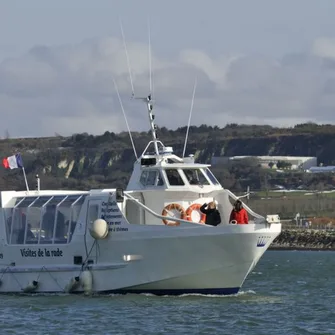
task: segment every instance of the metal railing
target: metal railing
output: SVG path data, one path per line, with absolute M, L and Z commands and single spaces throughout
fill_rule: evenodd
M 157 218 L 162 219 L 163 221 L 163 219 L 171 221 L 176 221 L 180 223 L 183 223 L 191 225 L 197 225 L 204 226 L 203 224 L 186 220 L 174 217 L 166 216 L 161 215 L 155 212 L 148 207 L 143 204 L 137 199 L 132 196 L 128 193 L 124 193 L 124 196 L 135 203 L 139 206 L 143 208 L 143 209 L 151 214 Z M 205 225 L 207 226 L 205 227 L 213 227 L 211 226 Z

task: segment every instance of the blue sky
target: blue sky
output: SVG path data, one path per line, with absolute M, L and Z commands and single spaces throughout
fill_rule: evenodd
M 122 19 L 130 58 L 136 94 L 148 94 L 149 80 L 147 19 L 151 20 L 152 63 L 158 125 L 173 128 L 187 124 L 195 76 L 198 81 L 192 123 L 198 125 L 202 123 L 223 126 L 228 122 L 269 124 L 290 126 L 300 122 L 312 121 L 322 123 L 333 123 L 335 102 L 335 1 L 292 0 L 288 1 L 255 0 L 251 1 L 197 0 L 169 1 L 101 0 L 97 1 L 75 0 L 46 1 L 42 0 L 0 1 L 0 113 L 3 121 L 0 126 L 0 137 L 8 129 L 11 136 L 44 136 L 56 133 L 67 135 L 77 132 L 102 133 L 107 130 L 118 132 L 126 129 L 113 84 L 114 77 L 122 96 L 131 130 L 148 130 L 145 106 L 128 99 L 131 92 L 127 65 L 118 18 Z

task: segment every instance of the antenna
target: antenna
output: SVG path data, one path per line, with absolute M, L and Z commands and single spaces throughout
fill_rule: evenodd
M 152 96 L 153 93 L 152 80 L 152 66 L 151 49 L 151 37 L 150 22 L 148 18 L 148 41 L 149 53 L 148 51 L 149 57 L 149 92 Z
M 127 49 L 123 30 L 121 20 L 120 21 L 120 25 L 126 54 L 129 73 L 132 90 L 132 98 L 139 99 L 143 101 L 147 104 L 147 108 L 153 141 L 155 148 L 156 154 L 159 155 L 159 153 L 157 141 L 156 126 L 154 123 L 155 116 L 153 113 L 153 101 L 152 96 L 153 92 L 152 73 L 151 46 L 150 27 L 150 23 L 148 19 L 149 48 L 149 86 L 150 92 L 148 96 L 144 98 L 140 97 L 135 97 L 134 90 L 133 82 L 132 78 L 131 73 L 130 63 Z M 133 149 L 137 160 L 138 159 L 134 144 L 124 110 L 120 96 L 117 87 L 115 80 L 113 79 L 115 87 L 119 100 L 123 114 L 125 118 Z
M 119 20 L 121 31 L 122 37 L 126 55 L 127 63 L 129 74 L 130 81 L 132 92 L 132 96 L 133 98 L 135 94 L 134 91 L 134 87 L 132 78 L 130 62 L 128 53 L 126 43 L 125 37 L 121 20 L 120 18 Z
M 195 78 L 195 82 L 194 85 L 192 98 L 190 111 L 188 123 L 186 135 L 185 140 L 183 152 L 182 158 L 184 158 L 188 136 L 190 124 L 192 114 L 193 110 L 195 95 L 196 88 L 197 84 L 197 78 Z
M 138 158 L 135 146 L 134 145 L 133 139 L 131 134 L 128 122 L 126 116 L 124 108 L 122 102 L 117 86 L 116 82 L 115 81 L 113 77 L 113 80 L 116 91 L 120 104 L 125 120 L 126 124 L 129 134 L 132 145 L 136 159 L 138 159 Z

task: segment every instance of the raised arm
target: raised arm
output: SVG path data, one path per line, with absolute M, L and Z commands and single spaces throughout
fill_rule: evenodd
M 207 208 L 206 210 L 207 204 L 208 203 L 204 203 L 200 208 L 200 211 L 205 214 L 209 213 L 208 212 Z

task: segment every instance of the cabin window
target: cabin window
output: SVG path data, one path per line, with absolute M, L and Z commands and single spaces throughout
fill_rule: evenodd
M 183 171 L 190 185 L 209 185 L 209 182 L 204 175 L 200 169 L 183 169 Z
M 178 170 L 174 169 L 167 169 L 165 170 L 167 177 L 168 181 L 171 186 L 179 186 L 184 185 L 184 180 L 183 182 L 182 178 L 179 173 Z
M 37 230 L 38 238 L 39 243 L 44 244 L 49 244 L 54 242 L 53 234 L 55 221 L 60 220 L 63 218 L 62 212 L 56 219 L 56 215 L 58 207 L 62 202 L 64 202 L 67 196 L 55 196 L 50 198 L 44 203 L 42 207 L 34 209 L 37 211 L 39 211 L 38 226 L 36 229 Z
M 19 198 L 15 199 L 15 205 L 12 212 L 12 216 L 7 220 L 10 222 L 10 226 L 9 243 L 14 244 L 24 244 L 24 237 L 26 228 L 27 218 L 27 208 L 36 201 L 39 197 L 27 197 L 25 198 Z
M 207 176 L 214 185 L 218 185 L 220 184 L 216 178 L 210 170 L 208 167 L 205 171 L 205 172 Z
M 73 195 L 30 197 L 16 199 L 14 208 L 5 208 L 7 235 L 9 244 L 42 244 L 67 243 L 71 241 L 72 234 L 76 225 L 81 207 L 87 195 Z
M 33 244 L 37 243 L 43 238 L 46 232 L 40 230 L 41 214 L 42 216 L 44 206 L 54 200 L 58 202 L 65 196 L 52 197 L 48 196 L 41 196 L 35 200 L 32 204 L 27 207 L 27 224 L 23 233 L 23 237 L 20 243 L 27 244 Z
M 88 218 L 87 222 L 90 224 L 94 224 L 92 223 L 99 218 L 99 205 L 97 204 L 90 204 L 88 214 Z
M 68 222 L 67 233 L 66 237 L 68 244 L 71 240 L 76 227 L 76 224 L 78 221 L 81 209 L 86 197 L 85 195 L 80 195 L 82 196 L 77 197 L 71 205 L 71 210 Z
M 6 236 L 8 243 L 10 240 L 11 229 L 12 223 L 13 212 L 13 208 L 4 208 L 4 215 L 6 235 Z
M 156 170 L 145 170 L 147 171 L 143 171 L 140 178 L 140 183 L 144 186 L 161 186 L 164 184 L 163 181 L 160 171 Z

